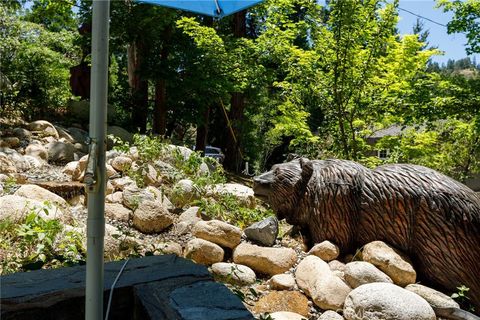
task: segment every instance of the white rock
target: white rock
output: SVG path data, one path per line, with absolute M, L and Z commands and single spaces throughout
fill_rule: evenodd
M 129 177 L 128 176 L 120 178 L 111 180 L 112 185 L 113 185 L 116 190 L 124 191 L 126 187 L 136 187 L 136 183 Z
M 172 195 L 171 196 L 171 200 L 176 207 L 182 207 L 194 201 L 199 199 L 199 193 L 197 188 L 194 184 L 192 180 L 186 179 L 182 179 L 175 184 Z
M 417 294 L 427 301 L 432 307 L 439 308 L 460 308 L 459 304 L 450 297 L 438 291 L 428 287 L 418 284 L 411 284 L 407 286 L 406 285 L 405 289 Z
M 142 175 L 144 179 L 143 180 L 145 185 L 150 186 L 154 186 L 158 185 L 158 176 L 157 172 L 153 166 L 149 164 L 147 164 L 142 170 Z
M 123 204 L 130 209 L 135 210 L 142 203 L 146 201 L 155 202 L 155 198 L 152 193 L 145 190 L 132 185 L 126 187 L 123 191 Z M 114 181 L 113 179 L 112 184 L 114 183 L 115 179 Z
M 67 208 L 68 204 L 63 198 L 43 188 L 36 185 L 30 185 L 26 184 L 28 185 L 23 185 L 15 191 L 14 195 L 24 197 L 28 199 L 33 199 L 42 202 L 46 201 L 50 202 L 55 205 L 62 208 Z
M 212 220 L 208 221 L 200 221 L 195 224 L 191 233 L 198 238 L 210 241 L 224 247 L 227 247 L 233 249 L 239 244 L 241 240 L 242 230 L 239 228 L 219 220 Z
M 229 263 L 220 262 L 212 264 L 211 268 L 211 272 L 218 278 L 222 281 L 227 282 L 233 284 L 244 285 L 253 284 L 256 280 L 256 276 L 254 271 L 250 268 L 246 266 L 233 263 Z
M 422 298 L 418 295 L 393 284 L 387 283 L 371 283 L 360 286 L 352 291 L 347 297 L 345 301 L 344 314 L 345 319 L 350 320 L 364 319 L 379 320 L 389 319 L 402 320 L 435 320 L 436 316 L 431 306 Z
M 39 158 L 40 159 L 46 161 L 48 161 L 48 152 L 46 148 L 44 146 L 36 144 L 31 144 L 27 146 L 25 150 L 25 154 L 28 155 Z
M 144 189 L 147 191 L 151 193 L 154 197 L 155 201 L 160 202 L 163 206 L 169 210 L 173 210 L 174 208 L 173 204 L 171 202 L 164 193 L 164 192 L 160 190 L 153 186 L 148 186 Z
M 291 268 L 295 263 L 297 259 L 297 255 L 293 249 L 289 248 L 278 248 L 262 247 L 246 243 L 242 243 L 236 247 L 233 254 L 233 259 L 235 263 L 240 264 L 247 265 L 255 271 L 263 274 L 274 275 L 283 273 Z
M 362 261 L 357 261 L 346 264 L 344 272 L 344 276 L 347 283 L 351 288 L 356 288 L 361 285 L 369 283 L 378 282 L 382 282 L 393 283 L 392 279 L 370 263 Z
M 189 241 L 186 246 L 185 251 L 185 258 L 191 259 L 200 264 L 209 265 L 222 261 L 224 256 L 224 252 L 222 248 L 216 244 L 213 243 L 206 240 L 196 238 Z
M 327 262 L 334 260 L 338 257 L 340 252 L 339 247 L 329 241 L 324 241 L 315 245 L 314 245 L 308 253 L 316 256 Z
M 166 243 L 162 243 L 154 244 L 155 251 L 161 254 L 174 254 L 180 257 L 183 253 L 183 249 L 181 245 L 177 243 L 173 242 L 164 242 Z
M 39 201 L 15 195 L 7 195 L 0 197 L 0 221 L 2 220 L 9 219 L 17 222 L 31 212 L 35 212 L 42 218 L 47 220 L 58 219 L 64 222 L 71 222 L 71 216 L 65 213 L 53 204 L 47 205 Z
M 305 317 L 299 314 L 287 311 L 282 311 L 278 312 L 275 312 L 268 315 L 274 320 L 307 320 Z
M 402 287 L 404 287 L 409 284 L 415 283 L 416 279 L 416 273 L 410 262 L 398 252 L 383 242 L 381 241 L 375 241 L 365 245 L 362 254 L 363 261 L 369 262 L 378 268 L 390 277 L 394 283 Z
M 291 290 L 293 289 L 295 285 L 295 281 L 294 277 L 290 274 L 278 274 L 269 279 L 267 283 L 272 290 Z
M 326 262 L 316 256 L 310 255 L 303 259 L 297 267 L 295 274 L 298 286 L 311 297 L 316 305 L 325 310 L 337 310 L 343 307 L 343 305 L 345 298 L 352 289 L 339 278 L 333 274 Z
M 163 207 L 160 203 L 146 200 L 141 202 L 138 207 L 134 212 L 133 217 L 133 226 L 140 231 L 144 233 L 154 233 L 162 231 L 168 227 L 173 224 L 174 219 L 167 209 Z
M 319 318 L 317 319 L 320 320 L 342 320 L 344 319 L 343 316 L 334 311 L 328 310 L 324 312 L 323 312 Z
M 253 189 L 249 187 L 240 184 L 234 183 L 227 183 L 223 184 L 218 184 L 214 186 L 206 194 L 214 197 L 224 195 L 232 195 L 236 197 L 242 204 L 251 208 L 255 207 L 256 204 Z

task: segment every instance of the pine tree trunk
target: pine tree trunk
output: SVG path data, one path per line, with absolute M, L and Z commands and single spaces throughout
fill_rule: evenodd
M 156 82 L 155 87 L 155 103 L 153 117 L 153 133 L 154 133 L 164 136 L 166 132 L 167 110 L 168 111 L 167 105 L 166 92 L 166 80 L 161 79 Z
M 141 40 L 137 40 L 130 44 L 127 50 L 128 56 L 128 71 L 129 83 L 131 92 L 132 122 L 143 134 L 146 130 L 147 122 L 148 100 L 148 81 L 141 78 L 140 72 L 143 62 L 143 58 L 145 55 L 145 46 Z

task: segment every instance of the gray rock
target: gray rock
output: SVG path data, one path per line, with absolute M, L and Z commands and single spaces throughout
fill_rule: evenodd
M 32 135 L 32 134 L 29 130 L 22 128 L 18 127 L 13 129 L 13 134 L 17 137 L 22 140 L 27 140 L 27 141 L 31 139 Z
M 257 222 L 248 227 L 244 231 L 246 237 L 250 240 L 258 243 L 265 246 L 274 246 L 279 230 L 278 225 L 278 221 L 276 217 L 272 216 L 265 219 L 259 222 Z
M 417 294 L 426 300 L 432 307 L 437 308 L 460 308 L 459 304 L 450 297 L 440 292 L 428 287 L 418 284 L 411 284 L 407 286 L 406 285 L 405 289 Z
M 66 164 L 70 162 L 75 160 L 75 153 L 76 149 L 73 145 L 69 143 L 59 142 L 51 142 L 44 146 L 48 152 L 48 160 L 53 163 Z
M 431 306 L 423 298 L 416 294 L 393 284 L 387 283 L 370 283 L 358 287 L 350 292 L 345 301 L 343 312 L 345 319 L 350 320 L 362 319 L 381 320 L 387 319 L 404 320 L 435 320 L 436 316 Z

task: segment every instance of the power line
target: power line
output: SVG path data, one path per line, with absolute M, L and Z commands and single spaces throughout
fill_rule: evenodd
M 404 11 L 415 16 L 428 21 L 443 27 L 448 28 L 448 26 L 439 22 L 435 21 L 431 19 L 420 15 L 405 9 L 398 7 L 399 10 Z

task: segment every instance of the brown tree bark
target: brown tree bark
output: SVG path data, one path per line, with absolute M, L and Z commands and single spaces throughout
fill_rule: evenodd
M 196 143 L 195 147 L 195 151 L 201 151 L 204 155 L 207 142 L 208 131 L 208 127 L 210 115 L 210 111 L 211 109 L 209 106 L 205 111 L 203 115 L 203 119 L 202 123 L 197 126 Z
M 142 68 L 144 63 L 143 58 L 146 52 L 144 42 L 140 39 L 138 39 L 131 43 L 127 49 L 128 59 L 128 75 L 130 88 L 132 113 L 132 123 L 139 129 L 141 133 L 145 133 L 147 124 L 148 98 L 148 80 L 141 78 L 140 71 Z
M 232 127 L 235 137 L 231 134 L 231 130 L 227 127 L 227 140 L 225 148 L 225 158 L 224 165 L 227 169 L 232 170 L 237 172 L 241 171 L 241 167 L 243 161 L 240 148 L 240 140 L 241 138 L 240 125 L 243 119 L 245 106 L 245 98 L 243 92 L 233 92 L 231 95 L 231 108 L 229 114 L 230 123 Z M 234 36 L 238 38 L 246 36 L 246 10 L 234 14 L 232 27 Z

